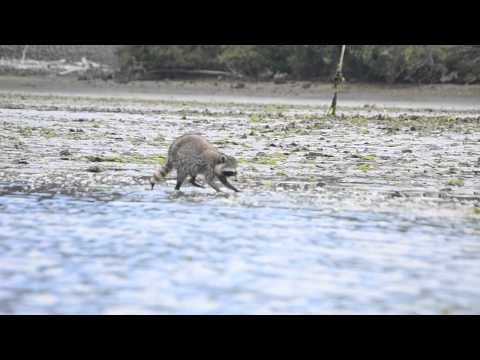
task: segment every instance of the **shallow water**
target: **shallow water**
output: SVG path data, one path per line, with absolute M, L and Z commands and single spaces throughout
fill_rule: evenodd
M 290 206 L 288 201 L 282 201 L 282 207 L 276 206 L 265 197 L 240 195 L 217 196 L 190 191 L 177 195 L 163 187 L 155 193 L 134 186 L 121 199 L 109 201 L 60 195 L 30 194 L 13 194 L 0 196 L 0 314 L 7 314 L 255 314 L 341 314 L 345 313 L 398 314 L 480 313 L 480 223 L 462 218 L 438 218 L 360 211 L 338 211 L 325 208 L 309 209 Z

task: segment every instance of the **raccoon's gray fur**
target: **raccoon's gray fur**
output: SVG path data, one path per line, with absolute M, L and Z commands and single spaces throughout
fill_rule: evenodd
M 190 177 L 190 183 L 194 186 L 203 188 L 204 187 L 196 182 L 197 175 L 204 175 L 206 183 L 218 192 L 221 191 L 214 182 L 217 177 L 223 185 L 236 192 L 240 191 L 229 183 L 226 178 L 237 175 L 237 161 L 232 157 L 222 153 L 199 134 L 185 134 L 174 141 L 169 147 L 168 154 L 167 163 L 155 172 L 150 181 L 153 190 L 155 184 L 165 177 L 168 173 L 174 169 L 177 171 L 177 183 L 175 189 L 179 190 L 187 177 Z

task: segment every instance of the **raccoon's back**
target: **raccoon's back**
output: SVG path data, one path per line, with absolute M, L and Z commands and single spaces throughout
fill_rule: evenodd
M 168 156 L 168 161 L 175 162 L 181 158 L 185 159 L 189 157 L 196 158 L 202 153 L 207 150 L 211 150 L 215 149 L 206 139 L 199 134 L 185 134 L 175 140 L 171 145 L 169 149 Z

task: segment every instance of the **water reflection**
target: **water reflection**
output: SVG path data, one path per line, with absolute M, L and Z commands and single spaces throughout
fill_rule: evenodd
M 480 313 L 480 244 L 479 240 L 480 224 L 469 220 L 387 214 L 359 211 L 338 211 L 326 208 L 305 209 L 292 202 L 270 200 L 265 196 L 215 196 L 196 193 L 176 194 L 135 189 L 111 201 L 62 195 L 16 194 L 0 196 L 0 313 L 102 314 L 121 313 L 197 314 L 350 313 Z

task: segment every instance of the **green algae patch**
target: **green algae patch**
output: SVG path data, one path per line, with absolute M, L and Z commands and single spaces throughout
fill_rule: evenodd
M 285 106 L 281 105 L 265 105 L 264 110 L 263 117 L 268 117 L 266 116 L 273 117 L 284 118 L 285 116 L 284 112 L 288 110 L 289 109 Z
M 363 161 L 374 161 L 377 159 L 376 155 L 372 154 L 368 154 L 368 155 L 361 154 L 357 152 L 356 152 L 352 154 L 352 156 L 353 158 L 357 158 Z
M 464 185 L 464 179 L 462 178 L 457 178 L 455 179 L 450 179 L 447 183 L 448 186 L 457 186 L 459 187 Z
M 297 117 L 298 119 L 302 119 L 308 122 L 321 122 L 325 120 L 325 118 L 323 115 L 317 114 L 308 114 L 306 115 L 298 115 Z
M 255 123 L 260 123 L 265 121 L 266 116 L 263 114 L 252 114 L 249 118 L 250 123 L 254 124 Z
M 369 171 L 374 170 L 374 167 L 370 164 L 360 164 L 356 166 L 356 170 L 364 172 L 368 172 Z
M 166 161 L 165 157 L 158 155 L 150 155 L 135 154 L 131 155 L 121 156 L 116 155 L 110 156 L 103 156 L 96 155 L 90 156 L 86 156 L 85 159 L 91 162 L 103 162 L 122 163 L 126 163 L 149 164 L 161 164 L 163 165 Z
M 374 161 L 376 160 L 376 156 L 374 155 L 363 155 L 365 156 L 361 156 L 360 158 L 365 161 Z
M 265 105 L 264 110 L 266 113 L 283 112 L 287 110 L 288 110 L 288 106 L 284 105 L 280 105 L 268 104 L 269 105 Z
M 40 132 L 43 137 L 48 138 L 52 138 L 57 136 L 56 132 L 54 130 L 47 128 L 41 128 Z
M 264 165 L 275 166 L 279 164 L 279 163 L 287 160 L 288 156 L 284 154 L 280 153 L 273 153 L 275 154 L 268 155 L 264 155 L 257 157 L 255 157 L 252 161 L 252 162 L 260 165 Z
M 230 145 L 244 145 L 232 140 L 225 139 L 223 140 L 218 140 L 213 142 L 214 145 L 221 147 L 221 146 Z
M 31 137 L 33 135 L 33 131 L 32 128 L 28 127 L 21 127 L 18 132 L 19 132 L 20 135 L 24 137 Z
M 162 164 L 162 165 L 166 163 L 166 159 L 164 156 L 158 155 L 149 155 L 147 156 L 139 154 L 134 154 L 136 155 L 127 156 L 127 160 L 128 162 L 137 163 L 145 163 L 143 164 L 153 163 L 158 164 L 156 163 Z
M 352 125 L 359 126 L 363 126 L 361 127 L 368 125 L 369 121 L 370 121 L 368 118 L 364 117 L 353 117 L 349 119 Z

